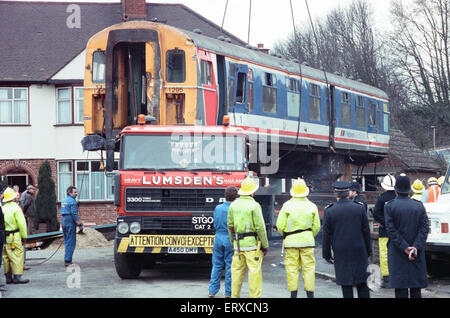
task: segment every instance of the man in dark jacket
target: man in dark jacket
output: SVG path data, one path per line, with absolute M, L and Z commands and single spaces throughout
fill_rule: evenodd
M 2 264 L 2 259 L 3 259 L 2 255 L 3 251 L 3 247 L 6 240 L 5 234 L 5 226 L 4 217 L 1 205 L 0 206 L 0 268 Z M 3 198 L 3 186 L 1 182 L 0 185 L 0 202 Z M 0 291 L 6 291 L 5 285 L 1 285 L 0 283 Z
M 361 195 L 362 189 L 360 184 L 356 181 L 352 181 L 351 183 L 350 192 L 350 197 L 353 201 L 362 204 L 364 207 L 367 214 L 367 203 Z
M 411 298 L 421 298 L 421 288 L 428 287 L 427 272 L 425 258 L 425 246 L 429 229 L 429 221 L 423 203 L 409 198 L 410 186 L 410 178 L 402 173 L 397 179 L 395 185 L 395 190 L 397 194 L 397 198 L 391 201 L 386 204 L 384 210 L 387 233 L 389 237 L 388 252 L 390 280 L 390 287 L 395 288 L 395 298 L 407 298 L 409 288 Z
M 35 207 L 35 201 L 34 196 L 35 192 L 35 188 L 32 184 L 27 187 L 26 193 L 25 191 L 20 201 L 21 207 L 27 222 L 27 232 L 29 235 L 32 234 L 34 225 Z
M 368 263 L 368 257 L 372 254 L 371 246 L 370 231 L 367 216 L 363 206 L 350 200 L 349 195 L 350 182 L 341 181 L 333 184 L 335 190 L 337 195 L 337 202 L 326 207 L 324 213 L 323 236 L 323 257 L 328 263 L 333 263 L 333 257 L 336 276 L 336 284 L 341 285 L 344 298 L 353 298 L 353 286 L 356 286 L 359 298 L 370 298 L 370 293 L 366 282 L 369 275 L 367 271 Z M 333 256 L 332 256 L 331 250 L 333 250 Z
M 383 279 L 381 286 L 381 288 L 388 288 L 389 284 L 389 274 L 388 263 L 387 246 L 389 239 L 385 229 L 384 208 L 385 204 L 391 200 L 395 199 L 396 195 L 394 189 L 395 181 L 395 177 L 390 175 L 386 175 L 381 183 L 382 188 L 387 190 L 379 196 L 376 201 L 373 211 L 373 216 L 375 221 L 379 223 L 378 234 L 379 258 L 380 262 L 381 272 Z

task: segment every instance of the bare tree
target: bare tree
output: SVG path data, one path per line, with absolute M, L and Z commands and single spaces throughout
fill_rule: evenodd
M 421 117 L 419 125 L 424 130 L 414 133 L 424 146 L 431 147 L 432 142 L 430 125 L 437 126 L 437 134 L 436 143 L 444 144 L 449 142 L 448 137 L 450 133 L 450 105 L 449 94 L 450 66 L 449 43 L 449 31 L 450 5 L 449 0 L 419 0 L 409 1 L 407 6 L 400 0 L 393 0 L 391 10 L 394 32 L 390 38 L 391 56 L 395 59 L 405 83 L 409 83 L 406 87 L 409 99 L 409 105 L 404 105 L 409 112 Z

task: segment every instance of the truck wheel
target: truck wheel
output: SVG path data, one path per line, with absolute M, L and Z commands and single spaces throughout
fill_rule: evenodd
M 117 273 L 120 278 L 125 279 L 131 279 L 136 278 L 140 275 L 142 267 L 142 259 L 138 256 L 142 255 L 137 255 L 122 253 L 117 253 L 117 241 L 114 247 L 114 258 L 115 268 Z

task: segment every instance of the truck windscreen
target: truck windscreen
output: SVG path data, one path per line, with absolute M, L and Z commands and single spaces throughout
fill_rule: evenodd
M 148 169 L 163 170 L 202 170 L 243 171 L 245 168 L 245 140 L 243 136 L 233 135 L 190 134 L 182 135 L 127 135 L 123 136 L 121 154 L 121 170 L 144 170 Z

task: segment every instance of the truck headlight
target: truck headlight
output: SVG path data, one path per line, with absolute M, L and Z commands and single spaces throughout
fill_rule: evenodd
M 131 223 L 129 228 L 131 233 L 136 234 L 140 232 L 141 228 L 141 226 L 139 222 L 133 222 Z
M 129 227 L 128 223 L 124 222 L 119 222 L 117 226 L 117 229 L 120 234 L 126 234 L 128 232 L 129 228 Z

